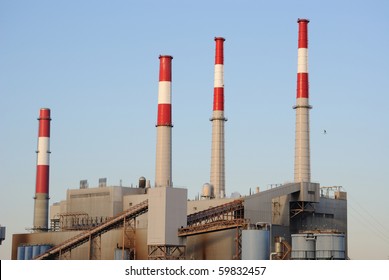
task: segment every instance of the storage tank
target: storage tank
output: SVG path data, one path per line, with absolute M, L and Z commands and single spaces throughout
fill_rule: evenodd
M 17 260 L 24 260 L 25 258 L 25 246 L 18 246 L 17 251 Z
M 270 252 L 270 231 L 267 229 L 250 229 L 248 230 L 242 230 L 242 260 L 269 260 Z
M 116 248 L 114 254 L 114 260 L 129 260 L 130 258 L 130 251 L 128 249 L 124 249 L 124 253 L 122 249 L 118 248 Z
M 205 183 L 202 188 L 201 197 L 205 199 L 209 199 L 214 197 L 213 190 L 213 186 L 211 184 L 207 183 Z
M 33 259 L 39 255 L 40 255 L 40 245 L 33 245 L 32 248 L 32 259 Z
M 146 178 L 142 176 L 142 177 L 139 178 L 139 188 L 143 188 L 142 189 L 146 188 Z
M 32 259 L 33 247 L 34 246 L 27 245 L 25 246 L 23 247 L 25 247 L 25 251 L 24 258 L 26 260 L 30 260 Z
M 52 248 L 52 245 L 48 244 L 43 244 L 41 245 L 40 246 L 40 254 L 42 254 L 46 252 L 47 251 Z
M 316 259 L 321 260 L 331 260 L 329 259 L 338 260 L 345 260 L 345 234 L 338 234 L 332 233 L 330 234 L 316 234 Z
M 312 234 L 293 234 L 291 235 L 292 239 L 292 246 L 291 259 L 296 260 L 310 260 L 315 259 L 315 236 Z

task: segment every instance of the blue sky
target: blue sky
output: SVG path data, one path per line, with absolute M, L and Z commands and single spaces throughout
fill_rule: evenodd
M 349 256 L 354 259 L 389 259 L 388 181 L 386 176 L 389 169 L 389 90 L 389 3 L 385 1 L 198 1 L 4 1 L 0 3 L 0 130 L 2 134 L 0 149 L 0 224 L 7 227 L 6 241 L 0 247 L 0 259 L 10 258 L 12 234 L 25 232 L 32 224 L 33 199 L 35 188 L 37 132 L 39 108 L 48 107 L 52 110 L 51 143 L 50 204 L 65 199 L 67 188 L 78 188 L 80 180 L 87 179 L 90 186 L 97 186 L 99 178 L 106 177 L 109 185 L 136 185 L 140 175 L 154 182 L 159 54 L 173 55 L 172 105 L 173 109 L 173 182 L 175 186 L 187 187 L 190 198 L 194 198 L 209 179 L 213 85 L 214 36 L 225 36 L 225 114 L 228 119 L 226 126 L 226 192 L 247 194 L 258 185 L 263 191 L 272 185 L 293 181 L 294 135 L 297 58 L 297 18 L 309 18 L 309 59 L 311 118 L 311 162 L 312 180 L 324 186 L 343 186 L 348 193 Z

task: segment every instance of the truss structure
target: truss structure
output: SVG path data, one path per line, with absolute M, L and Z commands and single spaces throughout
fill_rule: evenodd
M 314 203 L 310 202 L 299 201 L 295 201 L 290 203 L 290 219 L 292 219 L 299 215 L 304 214 L 316 212 L 315 211 Z
M 172 245 L 149 245 L 148 248 L 148 259 L 151 260 L 185 260 L 186 247 L 184 245 L 180 246 Z

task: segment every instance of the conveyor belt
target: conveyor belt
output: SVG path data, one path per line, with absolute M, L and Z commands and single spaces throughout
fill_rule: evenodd
M 223 220 L 232 220 L 242 218 L 244 218 L 244 210 L 243 199 L 238 199 L 240 200 L 235 200 L 231 202 L 214 207 L 209 209 L 194 213 L 195 214 L 188 215 L 187 220 L 187 226 L 193 226 Z
M 181 237 L 185 237 L 189 236 L 194 235 L 211 232 L 224 230 L 243 227 L 243 228 L 248 225 L 248 221 L 245 219 L 236 219 L 232 220 L 222 220 L 210 223 L 203 224 L 181 228 L 178 231 L 178 236 Z
M 89 230 L 77 235 L 61 244 L 54 247 L 42 254 L 34 258 L 38 260 L 47 259 L 55 259 L 61 254 L 65 253 L 102 234 L 113 229 L 123 225 L 123 221 L 135 218 L 144 213 L 148 212 L 148 200 L 146 200 L 132 207 L 125 211 L 110 219 L 106 222 Z
M 204 232 L 224 229 L 243 225 L 244 211 L 243 200 L 240 199 L 189 215 L 188 216 L 187 221 L 188 227 L 180 229 L 179 236 L 186 236 L 198 233 L 203 231 Z M 120 214 L 110 219 L 106 222 L 80 234 L 54 247 L 42 254 L 36 257 L 37 260 L 58 258 L 58 256 L 65 253 L 106 232 L 123 225 L 123 221 L 135 218 L 148 211 L 148 200 L 145 200 Z

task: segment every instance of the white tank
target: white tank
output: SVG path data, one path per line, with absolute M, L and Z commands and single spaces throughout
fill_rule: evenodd
M 312 234 L 292 234 L 292 246 L 291 259 L 296 260 L 310 260 L 315 259 L 315 236 Z
M 242 230 L 242 260 L 269 260 L 270 252 L 270 231 L 267 229 L 263 229 L 261 230 Z
M 213 186 L 211 184 L 207 183 L 205 183 L 202 187 L 202 192 L 201 197 L 204 198 L 210 198 L 214 197 L 213 192 Z
M 345 238 L 344 234 L 316 234 L 316 259 L 323 260 L 335 259 L 336 260 L 345 260 Z

